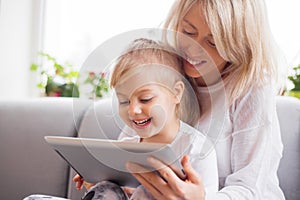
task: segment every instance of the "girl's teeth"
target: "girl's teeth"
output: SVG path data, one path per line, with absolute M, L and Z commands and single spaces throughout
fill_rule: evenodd
M 135 123 L 140 125 L 145 123 L 149 120 L 147 119 L 139 121 L 134 121 Z

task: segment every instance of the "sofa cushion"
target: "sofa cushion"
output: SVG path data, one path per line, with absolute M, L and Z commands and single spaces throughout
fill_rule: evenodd
M 0 176 L 2 181 L 0 181 L 0 199 L 21 199 L 28 195 L 38 193 L 66 197 L 68 184 L 69 168 L 65 161 L 60 158 L 44 140 L 44 136 L 49 135 L 76 136 L 77 133 L 75 124 L 79 124 L 84 111 L 91 102 L 76 102 L 71 98 L 39 98 L 13 101 L 0 101 L 0 159 L 1 165 Z
M 103 99 L 99 101 L 95 101 L 89 108 L 85 114 L 82 120 L 78 133 L 78 137 L 95 138 L 100 138 L 117 139 L 122 130 L 124 126 L 123 122 L 120 118 L 118 113 L 118 109 L 117 102 L 112 101 L 111 97 L 106 99 Z
M 281 160 L 278 172 L 279 179 L 281 188 L 282 188 L 287 200 L 300 200 L 300 100 L 295 98 L 289 97 L 281 96 L 277 98 L 277 112 L 281 130 L 282 140 L 284 147 L 283 153 L 283 157 Z

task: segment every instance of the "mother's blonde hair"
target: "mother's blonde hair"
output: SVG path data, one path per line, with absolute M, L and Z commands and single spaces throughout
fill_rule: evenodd
M 271 79 L 277 80 L 277 72 L 278 62 L 276 52 L 276 47 L 269 27 L 264 0 L 177 0 L 173 6 L 165 22 L 164 28 L 178 31 L 179 23 L 190 9 L 195 3 L 201 3 L 206 20 L 214 39 L 218 51 L 222 58 L 228 62 L 228 64 L 222 74 L 226 86 L 230 82 L 232 86 L 229 89 L 229 98 L 230 104 L 249 90 L 253 85 L 260 86 L 270 83 Z

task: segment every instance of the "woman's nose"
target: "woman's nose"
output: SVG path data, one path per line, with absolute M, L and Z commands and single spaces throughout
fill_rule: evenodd
M 129 109 L 128 111 L 129 115 L 134 115 L 143 113 L 142 112 L 141 105 L 139 103 L 131 102 L 130 101 Z
M 183 53 L 192 57 L 199 57 L 200 55 L 204 55 L 206 51 L 205 50 L 201 45 L 201 43 L 194 40 L 190 38 L 183 39 L 180 44 L 180 48 L 182 52 Z

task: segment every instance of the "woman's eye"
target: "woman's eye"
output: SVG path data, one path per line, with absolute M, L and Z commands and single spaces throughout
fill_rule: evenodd
M 185 29 L 184 28 L 182 32 L 187 35 L 194 36 L 198 35 L 197 34 L 197 32 L 189 31 Z
M 214 48 L 216 48 L 216 44 L 213 42 L 209 40 L 207 40 L 208 45 Z

